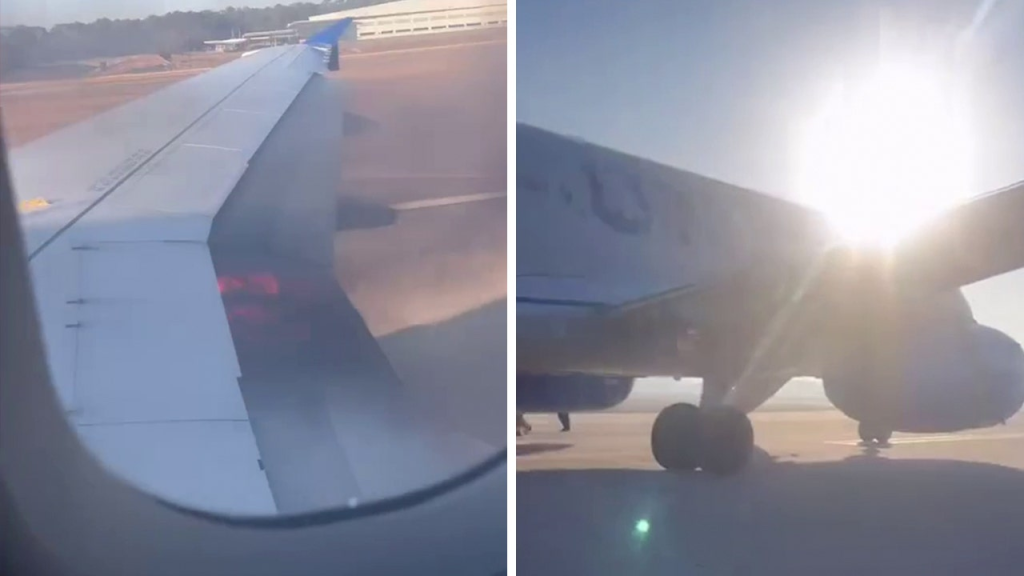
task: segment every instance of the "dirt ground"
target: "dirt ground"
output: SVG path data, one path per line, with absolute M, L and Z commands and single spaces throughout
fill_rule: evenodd
M 67 75 L 84 75 L 85 77 L 62 78 L 36 81 L 0 83 L 0 111 L 8 146 L 15 147 L 28 143 L 53 131 L 149 94 L 172 83 L 197 75 L 211 68 L 235 59 L 237 55 L 204 53 L 172 56 L 171 70 L 141 71 L 160 67 L 164 60 L 156 56 L 129 57 L 113 63 L 103 72 L 84 66 L 62 68 Z M 91 71 L 82 72 L 83 67 Z
M 0 107 L 6 140 L 9 147 L 16 147 L 30 142 L 62 127 L 81 121 L 101 112 L 121 105 L 151 93 L 170 84 L 200 73 L 194 70 L 136 75 L 113 76 L 84 80 L 67 80 L 10 84 L 0 85 Z
M 72 77 L 34 81 L 0 83 L 0 114 L 8 147 L 18 147 L 56 130 L 149 94 L 172 83 L 180 81 L 237 58 L 238 54 L 197 53 L 172 56 L 172 70 L 113 74 L 117 70 L 150 69 L 153 64 L 145 55 L 123 59 L 103 73 L 83 71 L 87 66 L 64 67 L 61 73 Z M 359 90 L 360 97 L 372 99 L 375 91 L 387 91 L 415 78 L 425 78 L 431 91 L 444 84 L 443 75 L 449 55 L 465 65 L 479 50 L 448 50 L 446 46 L 466 46 L 504 43 L 506 28 L 499 28 L 414 37 L 376 40 L 350 44 L 343 49 L 343 75 L 349 80 L 367 84 L 366 90 Z M 424 48 L 435 56 L 421 59 L 400 56 Z M 393 63 L 407 62 L 405 70 L 394 70 Z

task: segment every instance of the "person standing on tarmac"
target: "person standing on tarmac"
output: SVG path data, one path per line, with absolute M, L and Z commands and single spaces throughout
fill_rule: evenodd
M 517 412 L 516 437 L 524 436 L 529 433 L 532 429 L 531 425 L 525 420 L 525 415 L 521 412 Z
M 519 437 L 527 435 L 532 430 L 532 426 L 526 421 L 523 413 L 517 412 L 516 436 Z M 565 412 L 558 412 L 557 415 L 559 420 L 562 425 L 562 432 L 568 432 L 571 428 L 569 413 Z
M 559 420 L 562 425 L 562 432 L 566 432 L 570 431 L 571 427 L 570 418 L 568 412 L 558 412 L 557 416 Z

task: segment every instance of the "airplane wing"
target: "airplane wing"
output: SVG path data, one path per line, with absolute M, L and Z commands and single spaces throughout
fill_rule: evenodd
M 883 278 L 893 279 L 898 289 L 921 293 L 952 290 L 1024 267 L 1024 183 L 1018 183 L 974 199 L 941 214 L 895 248 L 893 253 L 881 259 L 855 257 L 856 252 L 826 253 L 797 267 L 755 266 L 735 281 L 697 291 L 684 287 L 618 306 L 609 313 L 639 322 L 676 309 L 726 324 L 737 317 L 737 313 L 756 316 L 748 319 L 763 328 L 738 344 L 749 344 L 750 355 L 726 401 L 745 410 L 752 410 L 763 403 L 788 381 L 788 377 L 777 377 L 768 384 L 742 385 L 761 374 L 805 374 L 807 361 L 816 366 L 813 340 L 820 335 L 822 319 L 836 318 L 834 306 L 842 306 L 846 315 L 859 308 L 853 301 L 878 292 L 860 284 Z M 736 335 L 728 325 L 716 327 Z M 885 277 L 873 272 L 885 269 Z M 771 289 L 767 299 L 762 292 Z
M 337 56 L 336 43 L 351 22 L 345 19 L 318 34 L 306 44 L 265 49 L 9 151 L 36 304 L 41 319 L 50 372 L 62 402 L 80 436 L 98 458 L 142 488 L 191 507 L 240 513 L 273 513 L 275 509 L 237 381 L 240 369 L 207 242 L 214 218 L 246 170 L 250 160 L 310 80 Z
M 1024 267 L 1024 182 L 1019 182 L 1005 188 L 980 196 L 944 213 L 932 220 L 912 237 L 898 246 L 894 259 L 894 269 L 906 283 L 928 289 L 949 289 L 974 283 Z
M 955 289 L 1024 267 L 1024 181 L 1004 188 L 978 196 L 935 217 L 914 234 L 896 246 L 892 254 L 886 257 L 885 266 L 899 287 L 906 290 L 931 292 Z M 737 300 L 730 297 L 730 287 L 750 285 L 779 287 L 779 299 L 795 301 L 823 286 L 816 281 L 829 273 L 826 269 L 829 265 L 843 266 L 841 257 L 830 261 L 823 256 L 813 261 L 805 261 L 799 270 L 791 268 L 773 269 L 782 266 L 783 262 L 761 262 L 717 285 L 695 290 L 693 286 L 681 286 L 620 304 L 606 311 L 616 317 L 670 305 L 703 308 L 708 302 L 724 300 L 727 307 Z
M 801 205 L 521 123 L 517 125 L 518 143 L 517 175 L 519 220 L 517 302 L 521 304 L 562 305 L 610 316 L 640 314 L 649 309 L 665 310 L 666 303 L 681 304 L 699 297 L 721 295 L 720 287 L 737 285 L 767 261 L 781 258 L 802 259 L 822 245 L 828 230 L 819 214 Z

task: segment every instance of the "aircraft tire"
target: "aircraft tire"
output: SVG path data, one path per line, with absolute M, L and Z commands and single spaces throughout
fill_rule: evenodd
M 736 474 L 749 462 L 754 447 L 754 434 L 752 424 L 748 416 L 741 411 L 729 406 L 720 406 L 703 410 L 700 423 L 702 452 L 700 465 L 703 470 L 721 476 Z
M 892 435 L 892 431 L 879 426 L 866 423 L 862 421 L 858 423 L 858 434 L 862 442 L 869 444 L 877 442 L 879 444 L 888 444 Z
M 657 416 L 652 427 L 651 438 L 652 454 L 660 466 L 671 471 L 691 471 L 699 467 L 701 450 L 701 410 L 694 405 L 686 403 L 677 403 L 664 408 Z

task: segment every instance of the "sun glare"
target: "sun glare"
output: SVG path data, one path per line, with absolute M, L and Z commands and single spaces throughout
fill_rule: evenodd
M 838 87 L 817 115 L 811 119 L 802 138 L 800 186 L 803 199 L 825 213 L 841 236 L 851 243 L 890 246 L 936 212 L 966 196 L 970 185 L 972 146 L 969 125 L 959 90 L 950 76 L 921 66 L 901 65 L 883 65 L 863 83 Z

